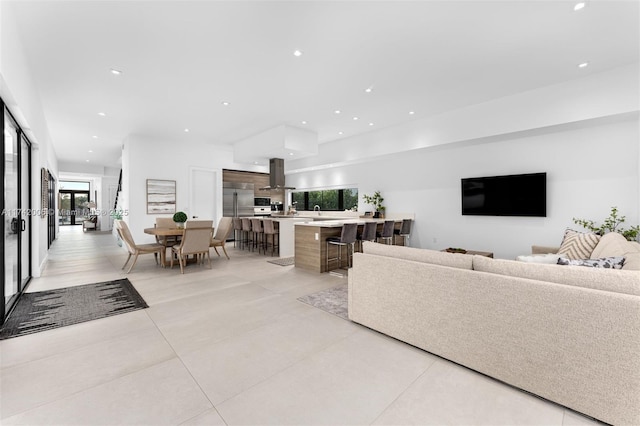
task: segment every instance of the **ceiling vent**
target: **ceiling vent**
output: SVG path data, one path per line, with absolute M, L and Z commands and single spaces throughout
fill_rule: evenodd
M 285 186 L 284 160 L 280 158 L 272 158 L 269 160 L 270 172 L 270 185 L 266 187 L 258 188 L 262 190 L 281 191 L 287 189 L 295 189 L 295 187 L 289 187 Z

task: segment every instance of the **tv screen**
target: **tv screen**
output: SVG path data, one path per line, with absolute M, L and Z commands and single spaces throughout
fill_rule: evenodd
M 546 173 L 535 173 L 533 174 L 526 174 L 473 178 L 465 178 L 461 180 L 462 188 L 462 215 L 515 216 L 546 217 Z

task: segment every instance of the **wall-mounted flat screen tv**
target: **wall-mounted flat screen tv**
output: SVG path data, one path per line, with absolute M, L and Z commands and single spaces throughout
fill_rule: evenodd
M 465 178 L 461 179 L 462 191 L 462 215 L 513 216 L 546 217 L 546 173 L 534 173 L 532 174 L 525 174 L 472 178 Z

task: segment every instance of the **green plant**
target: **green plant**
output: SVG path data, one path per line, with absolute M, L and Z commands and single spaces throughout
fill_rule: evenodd
M 385 211 L 385 207 L 383 205 L 384 198 L 381 196 L 380 191 L 375 191 L 373 195 L 369 196 L 370 195 L 363 194 L 363 198 L 364 202 L 368 204 L 373 205 L 376 211 L 383 212 Z
M 173 216 L 173 221 L 177 223 L 182 223 L 186 222 L 188 218 L 186 214 L 184 212 L 180 211 L 178 212 L 176 212 Z
M 640 233 L 640 225 L 633 226 L 628 229 L 625 229 L 619 226 L 626 221 L 626 216 L 618 216 L 618 210 L 615 206 L 611 208 L 611 212 L 608 218 L 606 218 L 600 226 L 596 226 L 594 220 L 589 220 L 573 218 L 573 222 L 597 234 L 602 235 L 608 232 L 617 232 L 624 236 L 627 240 L 632 241 L 636 239 Z

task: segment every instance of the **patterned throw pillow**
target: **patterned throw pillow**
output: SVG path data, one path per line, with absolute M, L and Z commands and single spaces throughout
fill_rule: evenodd
M 602 237 L 594 233 L 583 233 L 568 229 L 565 232 L 564 238 L 557 254 L 562 255 L 567 258 L 576 260 L 583 259 L 589 259 L 593 251 Z
M 558 259 L 558 265 L 567 265 L 584 266 L 598 268 L 618 269 L 622 269 L 625 259 L 624 257 L 606 257 L 608 258 L 589 259 L 585 259 L 573 260 L 561 258 Z

